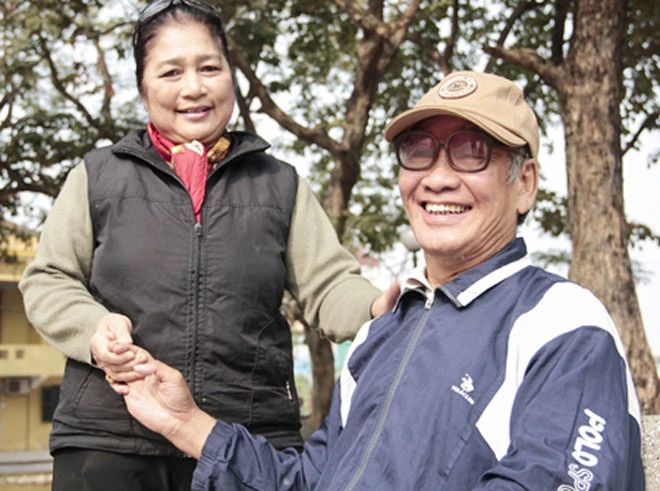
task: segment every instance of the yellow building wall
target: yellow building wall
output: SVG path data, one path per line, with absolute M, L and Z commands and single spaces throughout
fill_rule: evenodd
M 24 312 L 22 297 L 17 287 L 10 289 L 5 289 L 0 291 L 0 342 L 3 344 L 39 344 L 42 342 L 40 336 L 36 332 L 29 324 Z
M 42 406 L 41 402 L 42 396 L 41 388 L 31 391 L 27 398 L 27 409 L 26 418 L 28 422 L 25 438 L 27 450 L 48 450 L 48 445 L 49 437 L 52 426 L 50 421 L 44 422 L 42 418 Z
M 2 394 L 2 408 L 0 412 L 0 451 L 20 451 L 29 450 L 27 440 L 27 422 L 29 397 L 26 396 L 20 397 L 9 396 Z
M 21 451 L 32 450 L 29 433 L 31 394 L 23 396 L 13 396 L 2 394 L 2 409 L 0 412 L 0 451 Z M 38 449 L 42 449 L 42 445 L 37 445 Z
M 26 395 L 10 395 L 2 394 L 1 398 L 0 419 L 0 451 L 25 451 L 48 450 L 49 435 L 52 427 L 51 423 L 42 421 L 41 386 Z
M 5 246 L 18 259 L 11 262 L 0 261 L 0 352 L 0 452 L 13 451 L 28 451 L 47 450 L 50 431 L 52 426 L 50 422 L 44 422 L 42 414 L 42 388 L 60 384 L 64 366 L 64 357 L 49 346 L 31 326 L 25 315 L 22 298 L 17 285 L 26 264 L 33 256 L 36 249 L 36 240 L 27 243 L 9 238 L 9 247 Z M 9 394 L 2 384 L 11 377 L 23 377 L 29 379 L 31 389 L 25 394 Z

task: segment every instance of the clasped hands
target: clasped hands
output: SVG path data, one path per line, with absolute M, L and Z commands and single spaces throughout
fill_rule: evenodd
M 93 359 L 98 367 L 105 372 L 106 379 L 115 392 L 124 397 L 128 411 L 147 428 L 164 436 L 180 449 L 199 459 L 204 440 L 194 437 L 193 430 L 199 431 L 200 436 L 207 436 L 215 423 L 214 419 L 205 413 L 196 405 L 184 378 L 180 372 L 157 360 L 146 350 L 133 344 L 131 321 L 121 314 L 108 314 L 100 320 L 90 342 L 90 347 Z
M 105 372 L 105 377 L 113 390 L 124 398 L 129 413 L 149 429 L 162 435 L 181 450 L 195 458 L 199 458 L 206 439 L 216 424 L 216 420 L 197 406 L 182 374 L 173 368 L 157 360 L 146 350 L 133 344 L 132 331 L 132 324 L 129 318 L 121 314 L 109 313 L 100 320 L 90 341 L 91 356 L 96 366 Z M 371 305 L 371 316 L 375 317 L 392 308 L 400 291 L 398 284 L 394 281 Z

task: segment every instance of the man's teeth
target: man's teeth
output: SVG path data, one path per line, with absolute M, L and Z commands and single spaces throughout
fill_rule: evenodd
M 435 204 L 427 203 L 425 206 L 426 211 L 433 214 L 455 214 L 464 212 L 470 209 L 469 207 L 449 204 Z

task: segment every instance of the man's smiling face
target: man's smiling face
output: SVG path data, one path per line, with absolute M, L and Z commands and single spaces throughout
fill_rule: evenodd
M 510 151 L 497 143 L 492 148 L 490 161 L 487 167 L 481 171 L 472 173 L 456 171 L 449 165 L 445 148 L 441 149 L 436 160 L 430 168 L 425 170 L 409 170 L 401 168 L 399 172 L 399 187 L 405 211 L 416 237 L 427 257 L 427 262 L 433 258 L 452 264 L 461 271 L 469 268 L 486 260 L 515 238 L 518 213 L 524 213 L 531 205 L 527 193 L 523 192 L 525 187 L 518 177 L 509 183 L 511 159 Z M 451 116 L 435 116 L 419 122 L 415 129 L 430 133 L 442 142 L 458 131 L 481 131 L 475 125 L 463 119 Z

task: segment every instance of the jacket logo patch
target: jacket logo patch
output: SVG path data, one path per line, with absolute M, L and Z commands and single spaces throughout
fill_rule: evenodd
M 455 393 L 459 395 L 464 399 L 471 405 L 474 405 L 475 401 L 469 394 L 474 391 L 474 387 L 473 380 L 470 375 L 466 373 L 461 380 L 460 388 L 455 385 L 452 385 L 451 390 Z

